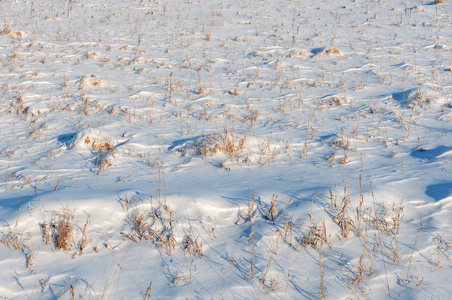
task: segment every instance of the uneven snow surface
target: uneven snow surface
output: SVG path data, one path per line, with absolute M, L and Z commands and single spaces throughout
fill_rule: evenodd
M 412 299 L 452 299 L 452 246 L 452 2 L 448 0 L 336 1 L 140 0 L 93 0 L 46 1 L 2 0 L 0 10 L 0 299 Z

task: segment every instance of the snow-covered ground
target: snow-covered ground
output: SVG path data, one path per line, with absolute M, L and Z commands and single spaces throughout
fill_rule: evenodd
M 0 0 L 0 239 L 0 299 L 317 299 L 385 299 L 452 299 L 452 138 L 452 2 L 427 0 L 346 1 L 132 0 L 95 0 L 44 1 Z

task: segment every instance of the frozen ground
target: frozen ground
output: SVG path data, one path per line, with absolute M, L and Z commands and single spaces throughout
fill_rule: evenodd
M 452 272 L 452 136 L 452 4 L 421 0 L 363 1 L 181 1 L 96 0 L 46 1 L 0 1 L 0 76 L 1 80 L 0 107 L 0 299 L 255 299 L 359 299 L 399 299 L 452 299 L 450 279 Z

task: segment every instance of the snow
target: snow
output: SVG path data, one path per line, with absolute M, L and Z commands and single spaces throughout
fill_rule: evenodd
M 452 117 L 451 3 L 419 0 L 318 2 L 306 1 L 153 1 L 124 0 L 24 1 L 0 1 L 1 106 L 0 111 L 0 299 L 257 299 L 312 299 L 451 298 L 452 237 L 450 215 L 452 211 L 451 139 Z M 65 236 L 63 220 L 67 220 L 66 247 L 59 247 L 58 239 Z

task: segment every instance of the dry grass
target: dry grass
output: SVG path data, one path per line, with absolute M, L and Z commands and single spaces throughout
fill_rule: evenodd
M 90 146 L 97 154 L 97 156 L 95 160 L 95 164 L 98 170 L 97 173 L 98 174 L 105 172 L 108 168 L 112 166 L 112 162 L 111 157 L 114 157 L 115 153 L 115 148 L 112 142 L 101 141 L 87 137 L 84 141 L 84 143 Z
M 366 277 L 372 276 L 375 272 L 372 265 L 372 257 L 370 252 L 368 251 L 366 243 L 364 243 L 363 246 L 363 251 L 359 259 L 357 267 L 355 271 L 355 275 L 353 279 L 352 284 L 354 286 L 355 290 L 359 287 L 360 283 L 362 286 L 362 291 L 365 291 L 365 283 Z M 370 266 L 365 264 L 366 261 L 366 257 L 370 265 Z
M 75 245 L 77 248 L 77 254 L 81 255 L 88 242 L 86 231 L 89 223 L 89 215 L 83 228 L 78 229 L 78 224 L 79 220 L 76 216 L 76 212 L 66 208 L 59 211 L 53 211 L 49 222 L 45 221 L 40 224 L 42 242 L 46 245 L 52 243 L 56 250 L 71 250 Z M 81 235 L 80 240 L 76 241 L 76 231 L 80 231 Z
M 191 256 L 198 257 L 198 258 L 202 256 L 202 247 L 199 241 L 199 236 L 198 238 L 194 238 L 190 235 L 187 235 L 184 240 L 183 245 L 183 250 Z
M 89 79 L 85 78 L 81 80 L 80 81 L 80 88 L 82 91 L 83 87 L 100 87 L 102 83 L 101 80 Z
M 328 158 L 326 159 L 325 164 L 325 168 L 330 167 L 330 168 L 334 166 L 336 157 L 336 148 L 334 148 L 332 152 Z
M 82 235 L 78 244 L 78 254 L 80 257 L 83 253 L 84 248 L 85 248 L 88 241 L 86 234 L 87 225 L 89 224 L 89 220 L 87 220 L 83 228 Z
M 312 57 L 315 58 L 319 58 L 325 55 L 330 56 L 340 56 L 342 55 L 341 51 L 335 48 L 331 48 L 333 49 L 326 49 L 317 53 Z
M 23 37 L 23 36 L 22 32 L 18 31 L 14 31 L 7 27 L 3 29 L 0 35 L 6 35 L 18 37 Z
M 277 195 L 273 194 L 270 206 L 269 211 L 267 215 L 267 219 L 273 222 L 273 224 L 275 223 L 275 219 L 277 214 L 277 208 L 275 203 L 278 197 Z
M 343 209 L 334 217 L 334 221 L 338 224 L 341 229 L 341 235 L 346 238 L 349 236 L 350 232 L 350 227 L 354 227 L 353 225 L 353 221 L 348 216 L 347 211 L 347 207 L 350 203 L 350 199 L 348 197 L 344 196 L 342 203 Z
M 259 295 L 260 289 L 265 282 L 269 272 L 274 259 L 274 256 L 271 256 L 267 263 L 267 265 L 262 277 L 259 284 L 257 291 L 256 299 L 260 298 L 259 297 Z M 273 283 L 271 290 L 270 287 L 267 289 L 267 293 L 268 292 L 277 288 L 276 282 L 276 280 L 274 285 Z
M 143 213 L 137 212 L 127 218 L 129 219 L 131 229 L 131 233 L 125 236 L 129 239 L 135 242 L 144 241 L 150 241 L 153 243 L 157 243 L 160 239 L 160 235 L 161 231 L 157 229 L 153 229 L 151 228 L 157 218 L 161 218 L 157 214 L 153 214 L 150 219 L 149 217 Z
M 384 233 L 389 236 L 395 236 L 399 233 L 400 223 L 404 215 L 403 208 L 403 198 L 400 204 L 392 203 L 390 207 L 386 206 L 383 202 L 379 211 L 376 211 L 372 218 L 376 228 L 380 230 Z
M 89 145 L 94 149 L 99 151 L 103 151 L 105 150 L 110 151 L 114 151 L 114 146 L 111 142 L 107 142 L 95 140 L 91 140 L 88 136 L 84 141 L 85 144 Z
M 22 240 L 22 234 L 18 233 L 17 230 L 17 224 L 18 218 L 15 225 L 12 229 L 9 225 L 7 228 L 6 233 L 3 234 L 1 240 L 0 239 L 0 244 L 12 250 L 19 250 L 23 247 Z
M 269 293 L 273 291 L 276 291 L 279 287 L 282 281 L 282 279 L 277 276 L 271 278 L 267 288 L 266 293 Z
M 254 218 L 255 208 L 255 204 L 256 196 L 254 192 L 252 196 L 252 201 L 250 202 L 249 200 L 248 205 L 248 210 L 246 214 L 246 217 L 247 221 L 252 222 L 253 218 Z
M 155 193 L 159 200 L 158 208 L 127 207 L 132 204 L 126 202 L 127 220 L 131 230 L 124 235 L 128 240 L 150 245 L 169 255 L 182 255 L 189 261 L 207 255 L 206 247 L 218 245 L 208 240 L 225 238 L 221 236 L 228 218 L 222 219 L 217 230 L 201 221 L 188 231 L 179 230 L 182 227 L 175 212 L 166 205 L 164 175 L 175 160 L 164 149 L 173 142 L 174 147 L 187 144 L 192 155 L 203 156 L 202 164 L 214 160 L 213 165 L 232 172 L 257 162 L 263 168 L 282 157 L 282 164 L 277 168 L 296 165 L 301 155 L 311 163 L 325 150 L 329 153 L 323 158 L 324 166 L 332 169 L 318 170 L 321 177 L 333 173 L 338 166 L 348 175 L 358 168 L 349 162 L 355 163 L 357 156 L 353 153 L 353 140 L 360 146 L 370 141 L 384 142 L 393 164 L 408 156 L 391 146 L 396 133 L 391 134 L 392 124 L 406 129 L 406 138 L 397 136 L 400 141 L 411 142 L 409 126 L 417 124 L 415 119 L 407 121 L 408 116 L 400 115 L 391 98 L 370 100 L 367 106 L 361 94 L 355 93 L 372 86 L 373 78 L 388 86 L 394 81 L 394 87 L 400 73 L 394 74 L 363 73 L 358 65 L 345 72 L 356 53 L 364 53 L 362 57 L 377 65 L 380 58 L 380 67 L 371 68 L 384 70 L 385 63 L 371 46 L 375 43 L 372 36 L 359 35 L 359 42 L 343 48 L 347 55 L 332 46 L 339 45 L 336 36 L 342 28 L 336 27 L 333 38 L 327 30 L 305 44 L 314 51 L 290 50 L 299 41 L 298 30 L 294 24 L 290 37 L 284 35 L 290 28 L 290 20 L 284 21 L 285 25 L 276 24 L 272 33 L 274 48 L 260 49 L 245 64 L 240 57 L 232 57 L 241 51 L 255 51 L 262 37 L 271 33 L 261 31 L 258 16 L 250 14 L 257 36 L 248 37 L 245 31 L 238 36 L 228 36 L 226 42 L 211 23 L 229 21 L 216 14 L 228 13 L 220 7 L 211 10 L 212 19 L 206 19 L 201 38 L 204 52 L 200 61 L 196 48 L 199 41 L 199 27 L 191 33 L 188 28 L 179 28 L 187 43 L 176 43 L 179 35 L 175 33 L 168 35 L 165 44 L 174 45 L 159 57 L 150 48 L 142 52 L 149 42 L 139 23 L 132 33 L 138 40 L 137 47 L 125 39 L 114 45 L 105 44 L 109 39 L 107 33 L 99 30 L 96 37 L 100 43 L 81 43 L 82 49 L 75 50 L 77 43 L 71 43 L 71 48 L 58 49 L 63 43 L 53 43 L 59 60 L 69 67 L 61 71 L 67 75 L 53 74 L 53 82 L 65 82 L 49 94 L 55 99 L 36 99 L 32 95 L 33 87 L 28 87 L 27 80 L 37 85 L 51 77 L 47 72 L 50 67 L 59 64 L 52 55 L 44 57 L 48 50 L 43 46 L 33 46 L 31 34 L 6 28 L 1 31 L 4 39 L 14 42 L 9 56 L 7 53 L 2 61 L 5 68 L 11 68 L 11 79 L 5 71 L 4 80 L 12 81 L 3 87 L 6 106 L 1 111 L 9 112 L 18 126 L 13 135 L 28 137 L 38 148 L 52 143 L 56 132 L 53 122 L 55 112 L 63 112 L 71 117 L 76 128 L 109 128 L 113 136 L 130 136 L 131 142 L 111 143 L 112 140 L 103 140 L 90 137 L 81 142 L 90 150 L 98 176 L 107 170 L 110 172 L 117 146 L 120 153 L 128 153 L 127 161 L 118 161 L 137 165 L 136 171 L 149 170 L 158 154 L 158 188 Z M 381 260 L 374 255 L 383 255 L 396 269 L 398 261 L 404 258 L 403 243 L 399 249 L 398 233 L 402 231 L 403 204 L 387 205 L 374 199 L 373 206 L 365 206 L 361 192 L 358 207 L 357 200 L 345 195 L 340 204 L 331 191 L 330 210 L 320 202 L 319 209 L 309 216 L 310 225 L 300 225 L 298 204 L 284 207 L 283 201 L 273 194 L 270 204 L 262 210 L 254 193 L 241 215 L 246 230 L 237 222 L 237 232 L 244 233 L 248 249 L 239 249 L 252 256 L 248 274 L 249 259 L 235 253 L 237 260 L 231 257 L 230 262 L 250 280 L 250 285 L 263 287 L 269 292 L 277 289 L 281 280 L 269 272 L 273 260 L 280 265 L 280 256 L 276 256 L 279 238 L 289 245 L 289 251 L 303 257 L 306 252 L 319 254 L 318 263 L 320 268 L 320 298 L 331 297 L 325 265 L 330 262 L 325 246 L 330 244 L 327 232 L 336 232 L 334 254 L 349 250 L 347 247 L 353 243 L 361 243 L 364 247 L 350 259 L 352 267 L 344 265 L 344 269 L 351 270 L 349 278 L 355 288 L 362 286 L 363 291 L 368 277 L 371 275 L 375 264 L 381 272 Z M 78 216 L 74 212 L 64 210 L 52 213 L 51 219 L 41 223 L 42 242 L 58 250 L 74 250 L 81 255 L 89 242 L 89 222 L 79 224 Z M 133 73 L 132 77 L 124 78 L 124 83 L 110 85 L 104 79 L 93 76 L 74 77 L 70 64 L 94 64 L 103 71 L 93 70 L 110 78 Z M 21 250 L 25 244 L 15 226 L 6 228 L 0 244 L 13 250 Z M 411 88 L 413 72 L 418 79 L 429 83 L 441 82 L 441 72 L 432 70 L 436 80 L 423 75 L 422 67 L 407 68 L 403 86 Z M 446 246 L 442 237 L 436 238 L 431 261 L 433 270 L 444 267 L 445 261 L 443 256 Z M 423 88 L 413 93 L 407 99 L 414 110 L 428 105 L 430 96 Z M 7 169 L 4 181 L 6 192 L 15 189 L 26 181 Z M 376 30 L 388 24 L 379 24 L 377 2 L 368 5 L 368 25 Z M 137 174 L 116 174 L 122 189 L 136 188 Z M 40 191 L 50 186 L 40 175 L 29 179 L 30 194 L 38 195 L 38 186 Z M 208 56 L 215 56 L 217 42 L 223 50 L 233 46 L 237 51 L 226 51 L 223 61 L 209 60 Z M 61 194 L 63 176 L 52 175 L 51 189 Z M 0 153 L 12 161 L 24 153 L 19 149 L 6 149 Z M 438 45 L 435 62 L 448 62 L 444 57 L 448 45 Z M 190 48 L 182 71 L 178 46 Z M 41 63 L 47 67 L 36 72 L 26 69 L 28 62 Z M 359 151 L 373 161 L 376 148 L 360 148 Z M 180 285 L 191 282 L 191 276 L 181 274 L 173 284 Z M 274 254 L 264 269 L 267 256 L 261 254 L 269 243 Z M 27 250 L 26 265 L 29 268 L 33 265 L 34 249 Z M 50 157 L 57 164 L 59 153 L 54 147 L 42 161 Z M 187 1 L 177 14 L 182 16 L 186 9 L 195 7 L 195 1 Z M 319 210 L 332 218 L 320 224 L 313 220 L 319 217 Z M 171 122 L 180 122 L 180 137 L 175 141 L 175 130 Z M 168 195 L 175 196 L 173 181 L 168 184 Z M 308 181 L 312 181 L 310 168 L 303 169 Z M 298 178 L 291 169 L 282 177 Z M 74 286 L 68 285 L 65 288 L 74 298 Z M 193 24 L 191 18 L 179 23 L 182 26 Z M 365 58 L 365 52 L 361 52 L 367 42 L 369 58 Z M 164 10 L 172 11 L 172 3 L 165 3 Z M 326 186 L 337 187 L 338 182 L 328 181 Z M 205 231 L 201 237 L 194 233 L 202 227 Z M 340 10 L 353 15 L 348 5 Z M 363 23 L 350 24 L 350 32 Z M 430 27 L 440 26 L 441 22 L 429 22 Z M 341 12 L 333 16 L 339 25 Z M 38 161 L 34 165 L 38 168 L 47 168 Z M 299 245 L 311 246 L 313 249 L 299 249 Z M 391 53 L 396 48 L 388 50 L 395 60 L 398 53 Z M 269 240 L 260 234 L 271 232 Z M 420 54 L 423 50 L 414 46 L 412 49 Z M 376 240 L 370 239 L 367 231 L 371 231 Z M 240 248 L 235 239 L 231 248 Z M 19 126 L 27 126 L 23 136 Z M 417 24 L 414 13 L 410 23 Z M 192 139 L 200 135 L 202 138 L 192 143 Z M 225 187 L 225 193 L 237 193 Z M 150 298 L 150 286 L 144 296 Z M 435 0 L 435 4 L 445 3 L 445 0 Z M 225 178 L 234 174 L 222 172 Z M 360 226 L 365 227 L 365 234 L 360 232 Z M 298 189 L 304 194 L 306 185 Z M 311 21 L 316 27 L 318 24 L 314 18 Z M 81 180 L 92 180 L 84 175 Z M 382 44 L 388 40 L 381 36 Z M 15 87 L 16 78 L 21 84 Z M 54 17 L 47 17 L 49 24 Z M 200 76 L 212 76 L 210 80 Z M 420 122 L 416 130 L 422 130 Z M 397 10 L 390 12 L 396 17 Z M 320 4 L 318 10 L 326 9 Z M 64 37 L 55 36 L 55 41 Z M 66 175 L 65 184 L 71 175 Z M 211 159 L 207 156 L 219 154 Z M 391 122 L 397 117 L 397 124 Z M 403 12 L 400 12 L 401 25 Z
M 431 100 L 430 99 L 430 98 L 419 89 L 414 93 L 410 95 L 409 96 L 408 101 L 409 101 L 411 106 L 413 109 L 417 106 L 422 107 Z
M 286 218 L 284 223 L 283 228 L 280 232 L 280 233 L 284 240 L 290 247 L 292 246 L 292 242 L 293 232 L 294 223 L 291 217 L 289 217 L 290 219 Z M 298 250 L 298 247 L 301 242 L 301 239 L 297 245 L 296 250 Z
M 131 230 L 129 234 L 121 233 L 123 235 L 127 238 L 135 242 L 146 241 L 156 245 L 159 250 L 166 250 L 167 255 L 170 256 L 178 243 L 176 240 L 176 235 L 174 231 L 174 227 L 177 222 L 176 213 L 168 207 L 159 205 L 159 208 L 150 212 L 140 212 L 137 208 L 133 214 L 128 213 L 129 206 L 126 206 L 128 216 L 128 220 Z M 186 238 L 182 249 L 197 257 L 201 257 L 201 246 L 197 239 L 191 236 L 189 240 Z
M 2 235 L 0 240 L 0 244 L 12 250 L 18 251 L 22 252 L 25 257 L 25 267 L 30 270 L 33 266 L 36 258 L 36 253 L 37 255 L 36 249 L 34 245 L 31 246 L 27 245 L 27 241 L 30 239 L 29 237 L 24 239 L 24 235 L 18 232 L 17 229 L 18 221 L 17 217 L 16 223 L 13 228 L 7 226 L 6 232 Z
M 58 219 L 55 224 L 52 225 L 53 230 L 53 236 L 55 244 L 55 248 L 58 250 L 69 250 L 75 243 L 73 233 L 73 224 L 72 224 L 75 219 L 74 215 L 71 212 L 67 211 L 60 215 L 59 215 Z
M 216 153 L 221 152 L 225 154 L 232 160 L 237 161 L 241 156 L 241 154 L 244 149 L 246 140 L 246 136 L 239 134 L 235 133 L 234 131 L 230 132 L 225 128 L 223 134 L 215 134 L 205 137 L 200 141 L 199 141 L 194 144 L 195 150 L 195 154 L 203 156 L 208 156 Z
M 330 49 L 326 50 L 326 54 L 329 55 L 334 55 L 338 56 L 342 54 L 341 53 L 340 50 L 333 48 L 334 49 Z
M 328 242 L 326 230 L 325 221 L 320 225 L 316 225 L 315 222 L 309 214 L 310 222 L 310 224 L 307 233 L 304 234 L 302 238 L 302 243 L 306 246 L 310 246 L 314 248 L 315 249 L 319 249 L 325 245 L 329 245 L 329 240 Z
M 71 298 L 70 299 L 74 300 L 75 298 L 75 287 L 72 285 L 68 285 L 67 287 L 66 285 L 60 293 L 58 297 L 58 299 L 60 299 L 66 290 L 67 289 L 69 290 Z
M 29 269 L 33 267 L 35 258 L 36 258 L 36 253 L 35 249 L 31 249 L 29 248 L 28 247 L 27 252 L 24 252 L 26 259 L 26 268 Z

